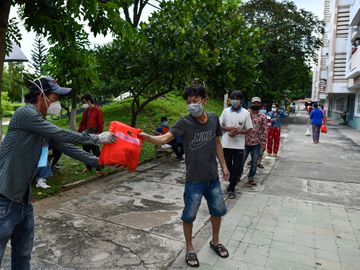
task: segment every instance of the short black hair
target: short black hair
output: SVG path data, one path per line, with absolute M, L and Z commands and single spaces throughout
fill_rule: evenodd
M 205 89 L 203 85 L 193 85 L 195 86 L 191 86 L 185 89 L 183 93 L 183 97 L 186 101 L 189 96 L 199 96 L 205 99 L 207 97 Z
M 160 120 L 161 120 L 161 122 L 168 120 L 169 119 L 165 116 L 162 116 Z
M 316 109 L 318 107 L 318 103 L 314 103 L 313 105 Z
M 239 90 L 234 90 L 230 95 L 230 99 L 234 99 L 236 96 L 238 99 L 242 99 L 244 98 L 244 94 Z
M 87 94 L 81 97 L 81 101 L 85 100 L 86 101 L 91 101 L 92 104 L 94 104 L 94 101 L 92 97 L 90 96 L 92 95 Z

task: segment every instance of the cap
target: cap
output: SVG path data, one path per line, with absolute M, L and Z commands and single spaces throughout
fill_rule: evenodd
M 43 93 L 50 92 L 55 93 L 61 95 L 66 95 L 72 90 L 71 88 L 61 87 L 53 77 L 47 76 L 49 77 L 42 77 L 33 81 L 33 85 L 34 83 L 37 87 L 38 88 L 43 90 L 45 92 Z
M 254 97 L 251 99 L 251 103 L 257 102 L 261 103 L 261 98 L 258 97 Z

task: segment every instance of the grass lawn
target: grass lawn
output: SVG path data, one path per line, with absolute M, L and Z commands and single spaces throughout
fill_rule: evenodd
M 150 134 L 160 123 L 160 116 L 168 116 L 170 126 L 175 123 L 178 118 L 187 114 L 187 109 L 183 99 L 173 94 L 169 94 L 166 97 L 160 98 L 147 105 L 137 118 L 137 127 Z M 47 183 L 52 188 L 44 189 L 36 188 L 33 182 L 33 198 L 37 200 L 57 194 L 61 191 L 61 187 L 67 184 L 90 178 L 95 176 L 95 170 L 87 173 L 81 173 L 86 166 L 78 161 L 63 155 L 59 162 L 61 168 L 53 171 L 53 176 L 47 179 Z M 131 119 L 131 113 L 130 109 L 131 99 L 111 103 L 101 108 L 104 114 L 105 126 L 104 130 L 108 130 L 109 121 L 118 121 L 129 124 Z M 223 111 L 223 100 L 212 100 L 210 99 L 205 107 L 207 111 L 215 112 L 218 116 Z M 148 160 L 154 157 L 154 145 L 147 143 L 143 143 L 140 161 Z M 65 118 L 60 120 L 53 120 L 52 122 L 57 125 L 64 128 L 68 128 L 68 122 Z M 115 171 L 110 168 L 105 168 L 103 172 L 110 173 Z M 79 124 L 81 117 L 79 113 L 77 121 Z

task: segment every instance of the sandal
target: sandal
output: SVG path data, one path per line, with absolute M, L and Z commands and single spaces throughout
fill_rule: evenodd
M 257 167 L 263 169 L 265 167 L 261 164 L 258 164 Z
M 235 192 L 233 192 L 229 191 L 228 194 L 228 198 L 231 199 L 236 199 L 236 195 Z
M 229 255 L 229 253 L 227 249 L 221 244 L 215 245 L 211 242 L 210 241 L 210 246 L 216 253 L 216 254 L 222 258 L 227 258 Z M 223 253 L 227 252 L 226 253 L 226 254 Z
M 249 179 L 248 184 L 254 186 L 258 184 L 254 181 L 254 180 L 250 180 Z
M 199 267 L 200 265 L 199 260 L 198 262 L 197 254 L 193 252 L 188 252 L 190 253 L 186 253 L 186 255 L 185 260 L 188 265 L 188 266 L 193 267 Z

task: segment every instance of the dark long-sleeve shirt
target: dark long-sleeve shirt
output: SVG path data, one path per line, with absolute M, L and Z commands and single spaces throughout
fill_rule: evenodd
M 75 132 L 75 131 L 59 128 L 43 118 L 41 114 L 32 103 L 27 105 L 18 109 L 13 116 L 9 124 L 8 130 L 3 142 L 0 147 L 0 194 L 12 200 L 19 202 L 31 199 L 31 182 L 36 173 L 36 169 L 40 157 L 43 137 L 50 139 L 55 148 L 74 158 L 84 162 L 94 167 L 98 166 L 98 162 L 97 158 L 70 144 L 78 143 L 83 144 L 87 143 L 98 144 L 98 136 Z M 28 190 L 29 192 L 28 197 L 24 198 Z

